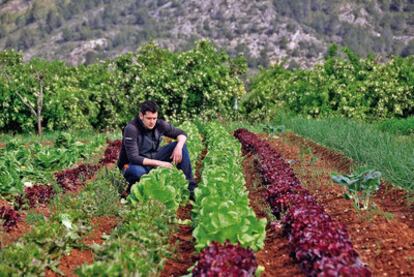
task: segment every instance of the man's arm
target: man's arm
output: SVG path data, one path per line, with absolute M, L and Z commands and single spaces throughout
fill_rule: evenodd
M 133 125 L 129 124 L 125 127 L 123 135 L 123 143 L 125 147 L 127 157 L 130 164 L 142 165 L 144 157 L 140 156 L 139 153 L 139 149 L 137 143 L 138 131 Z
M 182 160 L 182 150 L 187 138 L 185 135 L 181 134 L 182 135 L 178 135 L 177 140 L 177 144 L 171 156 L 173 165 L 174 164 L 177 164 L 181 162 Z
M 173 167 L 172 163 L 162 161 L 153 159 L 145 158 L 143 160 L 143 165 L 147 166 L 162 167 L 171 168 Z
M 173 164 L 177 164 L 181 162 L 182 158 L 182 149 L 187 139 L 185 135 L 179 135 L 177 138 L 177 144 L 173 151 L 172 156 L 171 154 L 172 162 L 172 163 L 157 160 L 146 158 L 144 158 L 143 163 L 143 165 L 149 166 L 153 166 L 157 167 L 159 166 L 168 168 L 172 168 Z

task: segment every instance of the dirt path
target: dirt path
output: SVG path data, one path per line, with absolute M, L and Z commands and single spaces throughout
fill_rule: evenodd
M 175 252 L 172 257 L 167 260 L 161 273 L 159 275 L 163 277 L 174 276 L 181 276 L 187 274 L 190 267 L 194 265 L 198 258 L 198 255 L 194 247 L 195 241 L 192 235 L 193 230 L 192 226 L 178 226 L 178 231 L 171 236 L 169 240 L 172 247 L 175 248 Z M 179 207 L 176 217 L 182 220 L 192 219 L 191 216 L 192 204 L 187 204 L 189 205 Z M 207 153 L 207 149 L 204 149 L 197 162 L 196 168 L 194 176 L 197 183 L 201 181 L 202 162 Z
M 243 169 L 245 177 L 246 185 L 249 195 L 250 206 L 253 208 L 258 218 L 268 218 L 268 224 L 266 230 L 266 234 L 265 245 L 263 249 L 256 253 L 258 264 L 265 267 L 265 272 L 261 275 L 262 277 L 273 276 L 304 276 L 297 265 L 292 260 L 289 255 L 288 239 L 282 235 L 282 230 L 278 228 L 277 224 L 271 223 L 272 219 L 268 214 L 270 214 L 270 209 L 265 199 L 265 189 L 254 165 L 254 156 L 247 154 L 243 162 Z
M 272 147 L 280 153 L 285 160 L 289 161 L 296 175 L 300 180 L 303 186 L 308 189 L 322 207 L 336 220 L 345 224 L 354 246 L 360 255 L 363 261 L 367 263 L 375 276 L 414 276 L 414 231 L 406 220 L 401 220 L 400 214 L 393 215 L 380 208 L 357 212 L 353 207 L 352 202 L 343 198 L 344 188 L 331 181 L 331 173 L 336 172 L 342 172 L 349 170 L 350 160 L 332 151 L 319 147 L 311 147 L 312 151 L 308 152 L 300 145 L 304 146 L 297 138 L 292 139 L 292 134 L 278 138 L 268 140 Z M 382 197 L 378 195 L 375 200 Z M 393 204 L 398 207 L 398 202 Z M 309 147 L 310 143 L 305 145 Z
M 161 273 L 160 276 L 164 277 L 173 276 L 181 276 L 187 274 L 187 270 L 194 264 L 197 259 L 197 254 L 194 247 L 195 242 L 192 233 L 193 230 L 191 226 L 179 226 L 178 231 L 171 236 L 169 240 L 170 244 L 175 248 L 175 252 L 172 257 L 167 260 Z M 181 206 L 177 212 L 177 217 L 182 220 L 189 219 L 191 220 L 191 215 L 192 205 L 188 204 L 187 206 L 182 207 Z

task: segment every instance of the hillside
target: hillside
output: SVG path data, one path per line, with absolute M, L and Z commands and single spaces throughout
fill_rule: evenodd
M 36 55 L 50 59 L 62 59 L 72 64 L 90 63 L 99 58 L 111 57 L 129 51 L 133 51 L 140 45 L 150 40 L 170 49 L 188 49 L 196 39 L 207 38 L 233 55 L 244 54 L 248 57 L 249 67 L 284 61 L 291 66 L 310 66 L 322 58 L 331 42 L 347 46 L 363 56 L 373 52 L 385 56 L 414 54 L 414 1 L 372 1 L 282 0 L 247 1 L 243 0 L 168 1 L 130 0 L 115 1 L 103 0 L 83 0 L 79 1 L 63 0 L 8 0 L 0 2 L 0 49 L 13 48 L 22 50 L 26 60 Z

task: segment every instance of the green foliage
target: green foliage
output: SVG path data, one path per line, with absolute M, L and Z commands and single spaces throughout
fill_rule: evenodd
M 280 65 L 276 65 L 269 69 L 262 71 L 252 79 L 251 90 L 242 100 L 242 108 L 252 119 L 261 118 L 268 119 L 273 118 L 274 113 L 281 109 L 285 109 L 311 117 L 320 117 L 329 116 L 334 114 L 352 118 L 364 119 L 379 118 L 406 117 L 413 114 L 414 100 L 413 94 L 414 88 L 414 57 L 404 58 L 392 58 L 386 63 L 379 63 L 371 57 L 363 59 L 350 50 L 345 48 L 343 51 L 347 58 L 341 58 L 336 49 L 331 47 L 326 58 L 325 63 L 308 70 L 286 70 Z
M 384 132 L 389 132 L 393 134 L 400 135 L 410 135 L 414 134 L 414 117 L 408 117 L 410 118 L 403 119 L 399 119 L 395 118 L 383 120 L 378 122 L 374 123 L 374 126 L 378 129 Z
M 111 172 L 103 171 L 98 174 L 97 179 L 93 182 L 89 183 L 85 190 L 76 195 L 64 194 L 59 194 L 52 199 L 49 208 L 51 212 L 50 216 L 46 217 L 40 214 L 29 212 L 26 218 L 27 223 L 31 225 L 31 231 L 21 238 L 15 243 L 0 249 L 0 257 L 1 261 L 0 268 L 1 275 L 14 276 L 35 276 L 44 275 L 46 269 L 50 269 L 58 274 L 63 275 L 58 266 L 62 257 L 69 254 L 73 248 L 83 249 L 85 246 L 81 241 L 91 230 L 90 222 L 93 217 L 105 215 L 119 215 L 124 210 L 119 203 L 118 195 L 109 181 L 113 175 Z M 157 204 L 153 204 L 148 207 L 153 213 L 153 208 L 159 219 L 170 218 L 172 215 L 165 212 L 163 207 L 157 209 Z M 136 213 L 134 209 L 128 219 L 131 220 Z M 155 243 L 167 243 L 158 239 Z M 147 215 L 152 216 L 151 211 Z M 160 216 L 157 212 L 163 213 Z M 125 233 L 125 237 L 129 235 Z
M 123 215 L 123 223 L 115 230 L 104 244 L 94 248 L 95 256 L 93 265 L 84 265 L 76 271 L 79 276 L 149 276 L 155 275 L 161 270 L 166 256 L 171 254 L 169 249 L 168 238 L 170 234 L 173 230 L 172 226 L 175 216 L 175 211 L 167 208 L 160 202 L 154 200 L 150 200 L 142 205 L 135 205 L 126 209 Z
M 131 192 L 128 198 L 130 202 L 134 205 L 145 203 L 151 200 L 156 200 L 164 204 L 168 209 L 177 210 L 181 202 L 185 201 L 188 197 L 188 192 L 187 188 L 188 184 L 182 172 L 175 168 L 171 169 L 159 167 L 154 169 L 148 174 L 142 176 L 139 182 L 133 185 Z
M 122 56 L 115 61 L 118 75 L 114 80 L 115 85 L 124 96 L 130 99 L 129 111 L 137 110 L 139 103 L 146 99 L 154 99 L 161 105 L 163 116 L 168 119 L 186 119 L 198 115 L 205 117 L 214 117 L 217 113 L 226 114 L 231 110 L 233 100 L 244 94 L 244 88 L 242 83 L 238 78 L 238 74 L 243 71 L 243 65 L 235 62 L 225 53 L 217 50 L 212 44 L 206 41 L 199 41 L 195 48 L 189 51 L 180 53 L 172 53 L 153 44 L 148 44 L 140 49 L 137 53 Z
M 88 217 L 111 216 L 118 216 L 120 212 L 119 198 L 119 194 L 116 187 L 112 185 L 115 180 L 118 182 L 125 180 L 123 176 L 119 176 L 119 169 L 109 170 L 105 168 L 98 172 L 96 179 L 86 186 L 86 188 L 82 191 L 78 197 L 78 199 L 82 206 L 81 208 Z
M 344 195 L 345 197 L 354 201 L 354 205 L 356 209 L 361 210 L 359 209 L 366 210 L 369 208 L 369 201 L 372 194 L 376 192 L 379 188 L 380 184 L 381 174 L 379 171 L 369 170 L 364 170 L 361 172 L 357 172 L 350 175 L 332 175 L 332 180 L 337 183 L 343 185 L 347 187 L 347 191 Z
M 59 61 L 48 62 L 40 59 L 33 59 L 26 63 L 22 62 L 22 54 L 12 51 L 0 52 L 0 105 L 3 111 L 0 116 L 0 130 L 31 132 L 39 121 L 49 130 L 75 130 L 95 128 L 104 129 L 121 127 L 137 113 L 139 105 L 145 99 L 155 99 L 161 106 L 161 112 L 165 118 L 173 120 L 190 118 L 195 116 L 214 117 L 219 113 L 225 115 L 232 111 L 232 104 L 245 93 L 244 87 L 238 76 L 246 71 L 246 63 L 240 58 L 233 59 L 223 52 L 218 50 L 208 41 L 200 41 L 195 48 L 186 52 L 174 53 L 158 47 L 152 43 L 145 45 L 136 52 L 122 55 L 110 62 L 104 62 L 86 66 L 70 67 Z
M 208 154 L 203 161 L 202 181 L 195 191 L 194 220 L 195 227 L 193 233 L 197 241 L 196 249 L 200 250 L 209 245 L 212 241 L 223 242 L 227 240 L 233 243 L 240 243 L 243 247 L 250 248 L 256 251 L 262 248 L 264 244 L 266 219 L 257 219 L 252 209 L 250 208 L 241 165 L 241 153 L 240 144 L 222 127 L 216 123 L 211 123 L 205 127 Z
M 59 258 L 64 254 L 68 254 L 73 246 L 78 245 L 77 241 L 81 235 L 86 233 L 87 228 L 82 221 L 74 221 L 67 215 L 62 214 L 59 221 L 49 222 L 51 221 L 40 221 L 30 233 L 23 237 L 20 241 L 5 248 L 0 250 L 0 257 L 2 262 L 0 265 L 0 272 L 10 275 L 43 275 L 47 267 L 56 272 L 62 273 L 58 270 Z
M 7 144 L 5 148 L 0 150 L 0 181 L 0 195 L 14 195 L 22 192 L 25 185 L 32 185 L 36 183 L 54 183 L 53 172 L 63 168 L 69 167 L 82 158 L 86 158 L 93 155 L 105 141 L 105 136 L 101 135 L 96 135 L 94 139 L 88 143 L 84 143 L 71 137 L 67 134 L 63 134 L 57 138 L 57 143 L 56 147 L 52 147 L 44 146 L 39 143 L 33 143 L 27 146 L 22 144 L 12 142 Z
M 315 120 L 311 120 L 300 117 L 294 117 L 292 118 L 286 118 L 283 123 L 287 128 L 302 136 L 309 138 L 323 145 L 343 153 L 357 162 L 371 168 L 375 168 L 382 172 L 384 178 L 391 182 L 395 185 L 410 191 L 414 189 L 414 173 L 412 169 L 414 166 L 414 142 L 410 139 L 404 139 L 386 132 L 384 133 L 378 130 L 369 124 L 352 120 L 341 118 L 334 118 Z
M 98 107 L 92 94 L 101 92 L 96 90 L 106 87 L 101 85 L 102 75 L 96 67 L 85 68 L 81 66 L 77 68 L 69 68 L 61 62 L 50 62 L 38 59 L 33 59 L 27 63 L 15 63 L 8 57 L 8 62 L 3 64 L 0 76 L 0 98 L 4 112 L 0 115 L 0 128 L 4 130 L 22 131 L 27 132 L 33 130 L 35 123 L 39 120 L 51 130 L 78 129 L 91 128 L 96 122 Z M 97 76 L 92 79 L 92 75 Z M 93 81 L 100 82 L 97 84 Z
M 193 171 L 197 170 L 196 169 L 197 162 L 200 155 L 204 148 L 201 135 L 198 130 L 197 126 L 193 123 L 189 121 L 186 121 L 181 124 L 178 127 L 186 132 L 187 136 L 187 140 L 186 143 L 189 153 L 190 153 L 191 163 Z

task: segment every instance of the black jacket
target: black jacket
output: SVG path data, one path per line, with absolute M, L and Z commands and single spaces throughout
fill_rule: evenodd
M 162 136 L 166 136 L 175 139 L 180 135 L 186 135 L 185 132 L 160 119 L 158 119 L 154 128 L 150 130 L 145 128 L 142 121 L 137 117 L 126 125 L 123 131 L 122 145 L 117 165 L 119 169 L 122 169 L 125 164 L 143 165 L 144 158 L 153 158 L 158 150 L 162 140 Z

